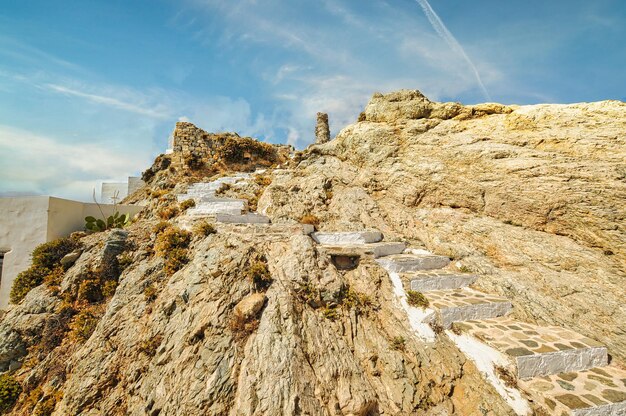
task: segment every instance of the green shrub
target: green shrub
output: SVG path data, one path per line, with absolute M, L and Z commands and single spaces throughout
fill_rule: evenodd
M 429 306 L 429 302 L 427 298 L 420 292 L 409 290 L 407 293 L 407 303 L 411 306 L 417 307 L 426 308 Z
M 30 268 L 18 274 L 13 283 L 10 294 L 10 301 L 15 304 L 19 303 L 27 294 L 31 290 L 35 287 L 41 285 L 47 277 L 52 274 L 51 280 L 55 281 L 59 279 L 59 271 L 54 270 L 61 265 L 59 263 L 63 257 L 81 246 L 81 243 L 77 240 L 69 238 L 62 238 L 38 245 L 32 252 L 32 264 Z
M 205 237 L 209 235 L 214 234 L 217 232 L 215 226 L 207 221 L 200 221 L 202 222 L 197 222 L 193 227 L 193 233 L 198 236 Z
M 336 308 L 327 307 L 322 312 L 324 317 L 329 320 L 334 321 L 338 318 L 338 313 Z
M 116 228 L 122 228 L 130 223 L 130 214 L 121 214 L 118 212 L 116 212 L 112 215 L 111 215 L 105 219 L 98 219 L 92 216 L 85 217 L 86 222 L 85 227 L 88 231 L 97 232 L 101 232 L 109 229 Z
M 61 238 L 40 245 L 35 248 L 32 253 L 32 265 L 38 267 L 50 269 L 54 268 L 60 261 L 63 257 L 81 246 L 80 242 L 74 239 L 68 238 Z
M 3 373 L 5 374 L 0 374 L 0 413 L 3 413 L 8 410 L 11 409 L 16 402 L 22 390 L 20 383 L 7 373 Z
M 42 284 L 45 278 L 50 272 L 50 270 L 46 268 L 32 266 L 28 269 L 18 274 L 13 283 L 10 294 L 10 299 L 11 303 L 16 304 L 22 301 L 27 294 L 34 288 Z

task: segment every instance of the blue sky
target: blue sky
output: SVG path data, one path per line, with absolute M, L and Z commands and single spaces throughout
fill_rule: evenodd
M 330 114 L 332 134 L 354 121 L 374 91 L 384 92 L 402 88 L 418 89 L 434 100 L 474 103 L 488 100 L 505 103 L 574 102 L 613 99 L 626 100 L 626 3 L 622 0 L 481 1 L 429 0 L 436 17 L 428 15 L 424 0 L 289 0 L 130 0 L 32 1 L 3 0 L 0 9 L 0 194 L 46 194 L 88 200 L 93 187 L 101 180 L 120 180 L 144 170 L 165 147 L 176 120 L 188 120 L 209 131 L 233 131 L 278 143 L 289 143 L 301 149 L 313 141 L 315 112 L 324 110 Z

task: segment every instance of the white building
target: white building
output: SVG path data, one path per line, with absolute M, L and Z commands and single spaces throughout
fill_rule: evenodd
M 103 182 L 101 188 L 101 196 L 100 201 L 107 204 L 114 203 L 118 203 L 126 197 L 131 194 L 145 184 L 139 177 L 128 177 L 127 182 Z
M 30 266 L 31 260 L 30 256 L 34 248 L 40 244 L 68 235 L 75 231 L 84 230 L 86 216 L 93 216 L 97 218 L 101 216 L 98 206 L 94 203 L 86 203 L 46 196 L 18 197 L 0 198 L 0 311 L 8 306 L 10 292 L 13 281 L 20 272 L 25 270 Z M 117 211 L 134 215 L 143 208 L 139 206 L 99 204 L 106 217 Z

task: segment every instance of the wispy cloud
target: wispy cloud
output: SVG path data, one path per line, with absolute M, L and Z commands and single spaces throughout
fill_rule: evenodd
M 437 33 L 445 40 L 447 44 L 465 60 L 472 71 L 481 90 L 488 101 L 492 101 L 484 85 L 478 70 L 461 45 L 447 28 L 431 6 L 427 0 L 416 0 L 423 10 L 429 21 Z
M 94 103 L 108 106 L 122 110 L 131 112 L 151 117 L 166 119 L 170 116 L 165 111 L 154 108 L 146 108 L 133 103 L 123 101 L 114 97 L 99 95 L 86 92 L 70 88 L 66 86 L 54 84 L 44 84 L 45 87 L 55 92 L 71 96 L 82 98 Z
M 458 51 L 443 47 L 445 41 L 432 34 L 430 27 L 422 24 L 400 7 L 392 7 L 381 2 L 368 3 L 357 7 L 346 1 L 321 0 L 322 7 L 310 5 L 296 9 L 287 7 L 280 1 L 257 2 L 244 0 L 227 2 L 212 0 L 188 0 L 195 20 L 194 27 L 186 29 L 195 34 L 218 18 L 223 29 L 220 40 L 233 54 L 232 59 L 254 66 L 257 61 L 268 64 L 259 72 L 268 84 L 268 92 L 276 101 L 272 114 L 268 115 L 274 126 L 289 135 L 290 142 L 302 146 L 313 141 L 314 118 L 317 111 L 329 111 L 331 126 L 334 132 L 348 123 L 353 122 L 373 92 L 405 88 L 418 88 L 434 99 L 444 96 L 455 96 L 462 92 L 475 89 L 476 81 L 464 64 L 459 64 Z M 261 57 L 269 52 L 275 61 L 269 63 Z M 485 64 L 491 76 L 497 77 L 498 71 Z M 244 50 L 247 54 L 237 55 L 236 50 Z M 309 19 L 311 13 L 316 15 L 315 19 Z M 372 23 L 372 16 L 376 16 L 376 23 Z

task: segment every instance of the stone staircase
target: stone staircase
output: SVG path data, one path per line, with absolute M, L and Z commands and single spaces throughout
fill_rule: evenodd
M 400 305 L 406 311 L 408 320 L 415 333 L 426 341 L 434 341 L 436 336 L 433 328 L 440 327 L 474 363 L 518 415 L 532 414 L 530 401 L 545 414 L 582 416 L 601 415 L 626 415 L 626 371 L 614 366 L 609 366 L 607 349 L 599 343 L 570 330 L 552 326 L 539 326 L 521 322 L 507 316 L 512 308 L 511 302 L 505 298 L 480 292 L 469 287 L 479 276 L 460 272 L 451 267 L 449 259 L 421 250 L 407 249 L 404 243 L 383 242 L 383 235 L 377 231 L 312 233 L 311 237 L 319 244 L 320 252 L 333 256 L 371 257 L 387 270 Z M 424 295 L 430 304 L 426 309 L 408 305 L 405 286 Z
M 233 176 L 223 177 L 211 182 L 203 182 L 191 184 L 188 188 L 186 194 L 179 194 L 177 197 L 178 203 L 192 198 L 196 203 L 195 207 L 188 209 L 184 214 L 190 217 L 211 217 L 217 222 L 225 223 L 244 224 L 269 224 L 271 220 L 267 217 L 256 213 L 248 212 L 247 201 L 243 199 L 225 198 L 216 196 L 216 192 L 225 184 L 236 187 L 251 177 L 250 173 L 239 173 Z

